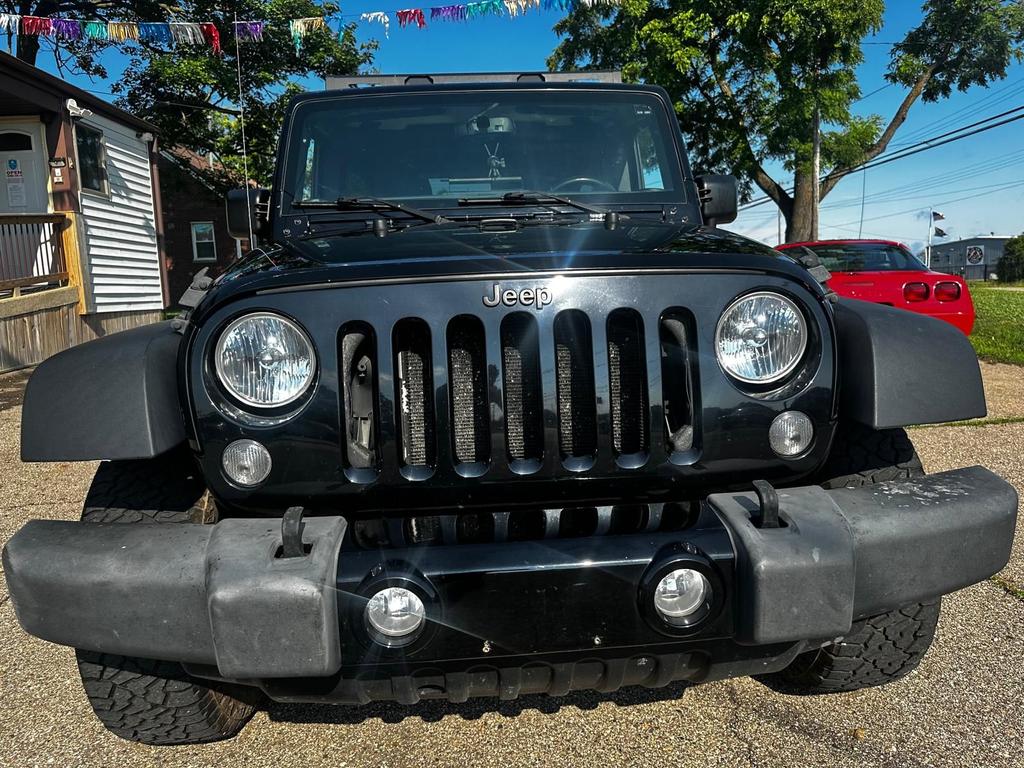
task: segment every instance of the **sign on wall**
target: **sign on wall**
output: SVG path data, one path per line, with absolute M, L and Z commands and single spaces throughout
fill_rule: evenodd
M 966 247 L 966 260 L 968 264 L 977 265 L 984 262 L 984 245 L 972 245 Z

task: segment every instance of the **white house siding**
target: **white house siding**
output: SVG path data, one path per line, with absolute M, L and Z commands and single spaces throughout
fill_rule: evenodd
M 109 197 L 85 191 L 81 192 L 82 214 L 87 255 L 86 275 L 90 310 L 98 313 L 163 309 L 163 303 L 148 144 L 136 135 L 135 129 L 95 115 L 81 122 L 103 132 L 106 155 Z

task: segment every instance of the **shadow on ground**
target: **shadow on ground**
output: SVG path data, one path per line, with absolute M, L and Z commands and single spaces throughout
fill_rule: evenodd
M 467 721 L 476 720 L 489 713 L 513 719 L 529 709 L 544 714 L 554 714 L 564 708 L 574 708 L 585 711 L 594 710 L 604 702 L 623 708 L 682 699 L 693 683 L 679 682 L 655 689 L 631 687 L 612 693 L 603 693 L 587 691 L 573 692 L 561 697 L 554 697 L 541 694 L 525 695 L 513 701 L 500 701 L 490 697 L 484 697 L 463 703 L 451 703 L 444 699 L 428 700 L 415 705 L 404 705 L 392 702 L 378 702 L 366 705 L 284 704 L 270 701 L 262 707 L 272 721 L 292 723 L 313 723 L 355 725 L 371 720 L 379 720 L 386 723 L 397 723 L 410 718 L 416 718 L 428 723 L 441 721 L 445 716 L 454 716 Z

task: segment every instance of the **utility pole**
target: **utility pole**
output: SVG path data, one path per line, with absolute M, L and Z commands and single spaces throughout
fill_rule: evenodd
M 928 227 L 927 244 L 925 252 L 925 266 L 930 268 L 931 262 L 932 237 L 934 226 L 934 210 L 929 208 L 928 223 Z
M 817 103 L 817 93 L 816 97 L 813 131 L 813 156 L 812 179 L 812 221 L 811 240 L 819 240 L 819 213 L 820 191 L 820 108 Z

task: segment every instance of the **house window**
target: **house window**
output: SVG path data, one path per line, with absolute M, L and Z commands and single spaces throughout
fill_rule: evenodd
M 76 140 L 80 183 L 83 190 L 87 190 L 107 195 L 106 159 L 102 132 L 80 124 L 76 128 Z
M 213 222 L 191 222 L 191 232 L 194 262 L 215 262 L 217 258 L 214 228 Z
M 11 131 L 0 133 L 0 151 L 10 152 L 19 151 L 30 151 L 33 149 L 31 136 L 24 133 Z

